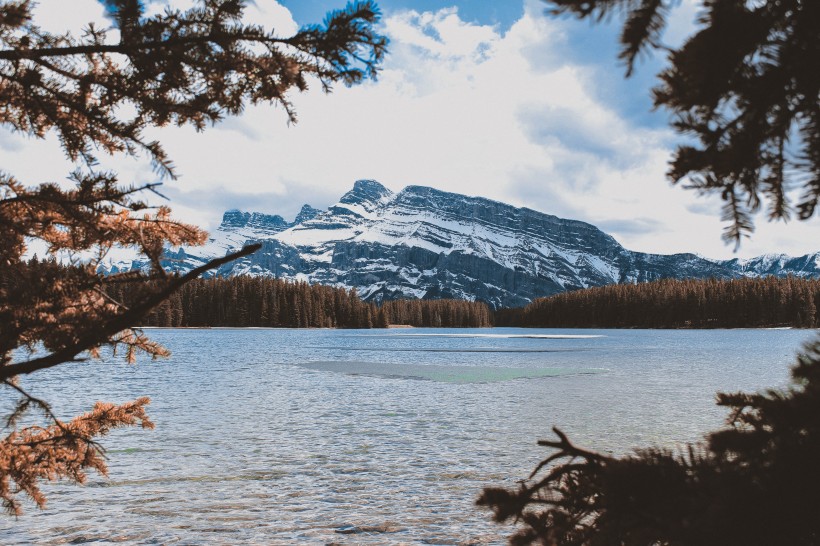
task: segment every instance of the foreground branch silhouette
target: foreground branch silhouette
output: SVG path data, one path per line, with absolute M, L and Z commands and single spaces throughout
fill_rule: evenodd
M 554 451 L 518 489 L 486 488 L 477 503 L 493 510 L 496 522 L 518 522 L 518 530 L 509 538 L 512 544 L 600 546 L 616 545 L 725 546 L 729 545 L 820 544 L 820 391 L 820 342 L 808 343 L 792 372 L 793 386 L 784 392 L 718 394 L 718 404 L 730 410 L 727 427 L 707 435 L 703 444 L 686 446 L 682 453 L 656 448 L 637 450 L 632 456 L 611 457 L 578 448 L 557 428 L 558 440 L 538 442 Z M 697 32 L 675 51 L 660 42 L 673 0 L 549 0 L 553 13 L 600 20 L 617 11 L 625 15 L 620 56 L 630 75 L 640 54 L 651 49 L 668 51 L 669 66 L 659 75 L 661 82 L 653 91 L 656 106 L 668 108 L 674 115 L 673 127 L 682 134 L 695 137 L 698 145 L 680 145 L 668 173 L 674 183 L 685 179 L 696 191 L 719 194 L 725 203 L 723 217 L 729 223 L 723 237 L 737 244 L 753 230 L 753 215 L 768 198 L 770 219 L 788 219 L 791 213 L 789 190 L 799 187 L 803 192 L 797 206 L 799 219 L 809 219 L 816 213 L 820 190 L 820 3 L 813 0 L 750 1 L 738 0 L 703 0 Z
M 724 239 L 737 244 L 753 231 L 753 216 L 767 200 L 769 219 L 787 220 L 795 213 L 791 192 L 799 190 L 796 207 L 797 217 L 803 221 L 814 217 L 820 197 L 820 51 L 820 2 L 813 0 L 746 1 L 740 0 L 701 0 L 696 30 L 677 50 L 665 46 L 662 40 L 669 13 L 680 3 L 675 0 L 546 0 L 554 14 L 567 14 L 582 19 L 604 20 L 615 14 L 624 15 L 619 56 L 631 76 L 638 58 L 654 49 L 666 53 L 668 64 L 658 75 L 659 83 L 652 91 L 655 108 L 666 108 L 673 116 L 672 127 L 688 139 L 676 151 L 668 173 L 669 179 L 706 194 L 718 194 L 723 201 Z
M 518 489 L 486 488 L 477 503 L 492 508 L 496 522 L 519 521 L 519 529 L 510 539 L 510 544 L 581 545 L 728 545 L 817 544 L 820 539 L 820 523 L 816 516 L 820 501 L 820 392 L 820 340 L 807 345 L 792 370 L 793 385 L 784 391 L 770 390 L 761 394 L 718 394 L 718 404 L 729 409 L 726 427 L 707 435 L 704 444 L 687 446 L 682 452 L 655 448 L 639 450 L 632 455 L 618 458 L 587 451 L 572 444 L 564 433 L 554 428 L 559 440 L 538 442 L 554 451 Z
M 374 2 L 357 2 L 328 14 L 323 24 L 306 27 L 289 37 L 243 21 L 245 0 L 202 0 L 190 10 L 166 9 L 164 13 L 148 17 L 140 0 L 106 0 L 115 27 L 105 30 L 90 24 L 79 34 L 52 34 L 36 26 L 30 0 L 7 0 L 0 3 L 0 124 L 36 139 L 55 132 L 68 159 L 76 165 L 66 184 L 22 181 L 0 171 L 0 363 L 0 383 L 18 399 L 0 438 L 0 497 L 6 510 L 16 515 L 22 511 L 21 493 L 42 507 L 46 503 L 37 481 L 65 478 L 82 483 L 89 468 L 105 473 L 102 447 L 94 439 L 117 427 L 141 424 L 144 429 L 154 426 L 144 412 L 148 397 L 121 405 L 97 403 L 90 412 L 64 423 L 50 405 L 22 386 L 21 377 L 67 363 L 78 363 L 97 356 L 103 346 L 123 351 L 129 363 L 141 352 L 155 358 L 169 353 L 134 327 L 155 307 L 200 274 L 257 250 L 254 244 L 176 277 L 163 268 L 163 253 L 168 246 L 202 244 L 207 236 L 199 228 L 173 220 L 169 208 L 152 206 L 140 196 L 157 192 L 158 182 L 136 185 L 121 184 L 114 173 L 96 170 L 97 152 L 145 155 L 161 177 L 176 179 L 175 167 L 158 142 L 144 138 L 144 129 L 169 125 L 191 125 L 199 131 L 227 116 L 240 114 L 248 104 L 271 103 L 283 107 L 290 121 L 297 121 L 287 92 L 306 90 L 312 80 L 328 92 L 337 81 L 350 86 L 376 74 L 388 41 L 373 29 L 381 16 Z M 125 248 L 141 254 L 151 266 L 143 270 L 105 276 L 98 271 L 111 250 Z M 110 286 L 125 286 L 130 296 L 127 305 L 111 297 Z M 47 252 L 47 259 L 29 259 L 32 248 Z M 40 411 L 44 424 L 32 424 L 31 409 Z

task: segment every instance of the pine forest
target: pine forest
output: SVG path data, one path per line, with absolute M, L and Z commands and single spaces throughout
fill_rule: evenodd
M 263 277 L 238 276 L 227 278 L 217 277 L 192 281 L 185 285 L 151 312 L 141 326 L 183 327 L 272 327 L 295 328 L 384 328 L 394 324 L 418 327 L 491 327 L 491 311 L 484 303 L 455 300 L 405 300 L 388 302 L 380 307 L 361 301 L 355 290 Z M 109 296 L 118 301 L 127 302 L 134 297 L 119 285 L 107 288 Z
M 362 301 L 355 290 L 273 278 L 237 276 L 200 279 L 185 285 L 146 317 L 142 326 L 184 327 L 379 328 L 400 325 L 419 327 L 485 327 L 496 326 L 586 328 L 675 328 L 816 327 L 820 325 L 817 309 L 820 305 L 820 280 L 794 277 L 728 280 L 661 280 L 648 283 L 611 285 L 568 292 L 540 299 L 523 308 L 492 310 L 484 303 L 459 300 L 391 300 L 379 305 Z M 132 297 L 118 284 L 106 289 L 116 301 L 129 301 Z
M 537 300 L 524 308 L 503 310 L 495 313 L 496 326 L 607 328 L 707 328 L 790 327 L 810 328 L 819 326 L 817 309 L 820 304 L 820 280 L 791 277 L 784 278 L 770 277 L 759 279 L 713 280 L 677 280 L 667 279 L 641 284 L 619 284 L 568 292 Z

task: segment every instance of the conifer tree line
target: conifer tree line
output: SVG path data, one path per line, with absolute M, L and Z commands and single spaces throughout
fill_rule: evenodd
M 493 325 L 492 313 L 486 304 L 479 302 L 474 302 L 463 300 L 440 299 L 442 300 L 396 300 L 384 302 L 379 311 L 381 317 L 382 313 L 387 324 L 399 324 L 420 327 L 489 327 Z
M 355 290 L 266 277 L 237 276 L 228 278 L 216 277 L 191 281 L 145 317 L 142 326 L 180 327 L 383 328 L 396 325 L 419 327 L 487 327 L 491 326 L 609 328 L 720 328 L 789 326 L 807 328 L 820 327 L 820 280 L 794 277 L 726 280 L 684 280 L 664 279 L 648 283 L 610 285 L 569 292 L 538 299 L 526 307 L 491 311 L 485 303 L 462 300 L 394 300 L 378 305 L 362 301 Z M 128 304 L 134 297 L 128 286 L 115 284 L 106 289 L 111 299 Z
M 772 276 L 760 279 L 710 280 L 679 280 L 667 279 L 641 284 L 619 284 L 568 292 L 537 300 L 523 308 L 497 311 L 495 317 L 496 325 L 503 326 L 549 327 L 649 328 L 713 328 L 789 326 L 810 328 L 820 326 L 817 309 L 820 305 L 820 280 L 794 277 L 779 278 Z
M 296 282 L 268 277 L 237 276 L 228 278 L 218 277 L 199 279 L 188 283 L 157 307 L 143 319 L 142 326 L 181 327 L 277 327 L 300 328 L 384 328 L 394 324 L 409 325 L 419 327 L 487 327 L 491 325 L 491 312 L 484 303 L 455 300 L 408 300 L 387 302 L 379 308 L 375 304 L 362 301 L 354 289 L 309 284 L 303 281 Z M 134 296 L 125 285 L 113 285 L 107 289 L 109 297 L 126 305 Z

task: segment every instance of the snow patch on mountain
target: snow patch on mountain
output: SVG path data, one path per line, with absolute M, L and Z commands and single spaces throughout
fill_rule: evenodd
M 608 284 L 644 282 L 662 278 L 729 278 L 787 274 L 820 277 L 820 253 L 797 258 L 775 253 L 747 260 L 710 260 L 693 254 L 655 255 L 625 250 L 615 239 L 592 225 L 478 197 L 472 197 L 421 186 L 408 186 L 396 194 L 374 180 L 360 180 L 335 204 L 323 211 L 305 205 L 292 223 L 277 215 L 230 210 L 204 246 L 168 249 L 166 265 L 182 272 L 239 249 L 251 242 L 263 243 L 260 251 L 219 268 L 214 274 L 274 276 L 357 289 L 363 299 L 375 301 L 399 298 L 459 298 L 484 301 L 495 307 L 523 305 L 536 298 L 564 291 Z M 111 264 L 110 270 L 122 270 L 146 265 L 136 262 Z

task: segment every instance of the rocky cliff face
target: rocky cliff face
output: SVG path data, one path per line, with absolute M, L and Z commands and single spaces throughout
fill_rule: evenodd
M 471 197 L 412 185 L 395 194 L 374 180 L 361 180 L 333 206 L 323 212 L 306 205 L 291 224 L 280 216 L 227 210 L 222 223 L 205 246 L 169 250 L 169 267 L 185 270 L 242 247 L 247 242 L 261 242 L 263 246 L 257 253 L 222 267 L 217 275 L 269 275 L 356 288 L 364 299 L 376 301 L 399 298 L 458 298 L 483 300 L 494 307 L 521 306 L 534 299 L 563 291 L 615 283 L 642 282 L 663 278 L 733 278 L 742 276 L 785 275 L 820 276 L 820 253 L 796 258 L 785 256 L 764 256 L 750 260 L 712 261 L 692 254 L 656 255 L 625 250 L 616 240 L 589 223 L 566 219 L 478 197 Z M 140 267 L 139 262 L 125 267 Z

